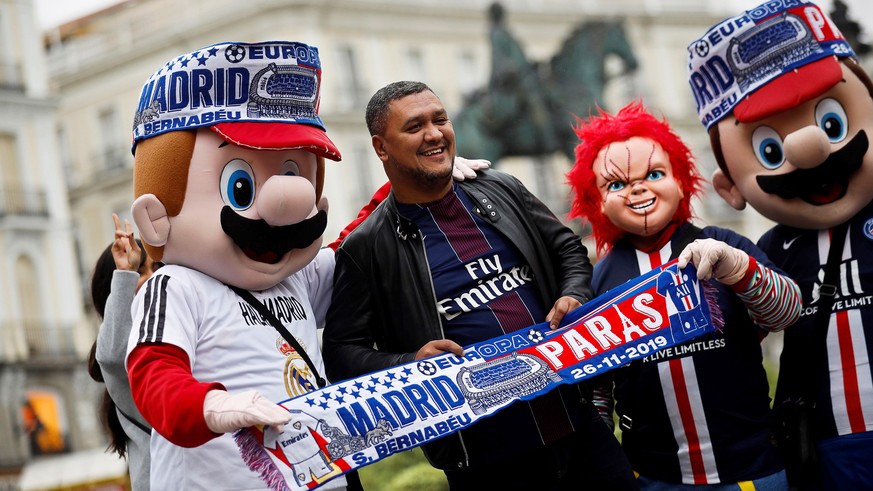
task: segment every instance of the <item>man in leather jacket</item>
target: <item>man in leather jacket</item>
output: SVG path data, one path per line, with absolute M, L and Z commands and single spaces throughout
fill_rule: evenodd
M 453 184 L 451 173 L 456 144 L 451 123 L 438 97 L 424 83 L 399 81 L 378 90 L 367 107 L 367 122 L 374 148 L 393 187 L 390 195 L 360 226 L 349 234 L 338 250 L 332 304 L 327 315 L 323 352 L 328 378 L 337 381 L 446 352 L 463 355 L 462 347 L 547 320 L 555 329 L 566 313 L 591 298 L 591 265 L 581 241 L 514 177 L 494 170 L 479 173 L 477 179 Z M 586 387 L 565 386 L 530 401 L 516 403 L 464 430 L 424 445 L 423 449 L 432 466 L 445 470 L 451 489 L 599 489 L 634 489 L 631 469 L 612 433 L 596 415 Z

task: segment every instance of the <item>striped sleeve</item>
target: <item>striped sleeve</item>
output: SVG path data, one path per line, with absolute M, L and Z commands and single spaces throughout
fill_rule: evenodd
M 167 287 L 169 283 L 170 277 L 166 275 L 155 275 L 146 282 L 146 291 L 143 300 L 143 313 L 138 328 L 138 343 L 153 342 L 162 342 L 166 318 L 167 300 Z
M 748 282 L 739 282 L 746 286 L 735 290 L 738 296 L 746 306 L 752 320 L 763 329 L 770 332 L 777 332 L 793 324 L 800 317 L 802 300 L 799 288 L 793 280 L 762 265 L 750 257 L 752 261 L 753 268 Z
M 599 415 L 606 425 L 613 431 L 615 424 L 613 417 L 614 404 L 613 387 L 613 379 L 608 374 L 597 378 L 592 382 L 592 401 Z

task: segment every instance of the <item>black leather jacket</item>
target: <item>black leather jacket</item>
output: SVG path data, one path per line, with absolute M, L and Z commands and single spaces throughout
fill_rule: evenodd
M 392 192 L 361 225 L 346 237 L 337 252 L 332 302 L 327 314 L 323 340 L 323 356 L 328 378 L 334 382 L 413 361 L 417 351 L 429 341 L 445 338 L 422 238 L 416 226 L 400 216 Z M 592 269 L 587 253 L 578 236 L 559 221 L 549 209 L 512 176 L 495 170 L 479 172 L 477 179 L 457 184 L 478 204 L 473 211 L 488 221 L 518 249 L 532 269 L 539 294 L 547 311 L 560 296 L 571 296 L 583 303 L 593 297 L 590 285 Z M 467 459 L 453 450 L 438 456 L 431 450 L 434 444 L 451 445 L 450 436 L 425 446 L 425 452 L 434 466 L 456 468 Z

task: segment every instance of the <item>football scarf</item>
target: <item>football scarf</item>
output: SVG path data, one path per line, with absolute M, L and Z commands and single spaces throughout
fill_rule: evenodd
M 697 280 L 693 265 L 679 271 L 675 260 L 598 296 L 565 316 L 562 327 L 552 331 L 546 322 L 465 347 L 464 357 L 443 354 L 343 381 L 278 404 L 294 415 L 281 434 L 270 428 L 245 428 L 233 435 L 249 468 L 258 473 L 271 490 L 310 490 L 348 471 L 456 432 L 494 413 L 516 401 L 532 399 L 561 385 L 577 382 L 721 328 L 722 322 L 713 287 Z

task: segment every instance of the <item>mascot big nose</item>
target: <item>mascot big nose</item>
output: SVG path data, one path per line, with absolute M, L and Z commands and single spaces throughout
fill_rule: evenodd
M 313 216 L 317 213 L 315 198 L 315 191 L 310 181 L 302 177 L 290 176 L 273 176 L 264 183 L 258 195 L 257 202 L 257 208 L 261 218 L 272 226 L 281 226 L 295 224 Z
M 804 169 L 812 168 L 821 164 L 831 154 L 831 144 L 826 133 L 817 126 L 806 126 L 786 136 L 784 142 L 785 155 L 787 160 L 796 167 Z

